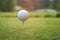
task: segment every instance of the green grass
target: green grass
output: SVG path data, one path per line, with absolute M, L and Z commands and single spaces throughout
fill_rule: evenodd
M 56 17 L 56 13 L 54 13 L 44 12 L 40 13 L 42 12 L 28 12 L 30 13 L 29 16 L 30 17 L 34 17 L 32 18 L 36 17 L 34 18 L 39 17 Z M 11 13 L 7 12 L 0 12 L 0 17 L 17 17 L 17 13 L 19 12 L 9 12 Z
M 25 23 L 25 28 L 23 30 L 21 27 L 21 22 L 16 18 L 8 18 L 0 17 L 0 40 L 60 40 L 60 19 L 58 18 L 29 18 Z
M 19 12 L 0 12 L 0 17 L 17 17 L 17 13 Z
M 7 13 L 5 16 L 0 16 L 0 40 L 60 40 L 60 18 L 29 18 L 25 23 L 24 29 L 22 29 L 22 27 L 21 27 L 22 25 L 21 25 L 21 21 L 20 20 L 19 21 L 17 17 L 5 17 L 6 15 L 9 15 L 9 14 Z M 11 16 L 11 15 L 14 16 L 13 14 L 10 15 Z M 4 15 L 4 14 L 1 14 L 1 15 Z M 17 15 L 15 14 L 15 15 Z

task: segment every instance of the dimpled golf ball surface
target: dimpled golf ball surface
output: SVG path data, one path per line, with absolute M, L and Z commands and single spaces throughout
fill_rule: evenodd
M 28 11 L 24 10 L 20 10 L 18 13 L 18 19 L 22 21 L 24 21 L 28 19 L 29 13 Z

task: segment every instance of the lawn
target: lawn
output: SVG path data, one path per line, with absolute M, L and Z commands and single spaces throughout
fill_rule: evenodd
M 32 17 L 28 19 L 25 23 L 24 29 L 22 29 L 21 25 L 22 27 L 21 22 L 22 21 L 18 20 L 18 17 L 17 19 L 16 14 L 7 14 L 9 13 L 6 14 L 2 13 L 4 14 L 0 14 L 0 40 L 60 40 L 60 18 L 40 18 L 42 17 L 36 18 L 32 18 Z M 7 15 L 12 15 L 10 18 L 10 16 Z M 12 17 L 13 16 L 15 15 L 15 17 Z M 1 13 L 1 12 L 0 11 L 0 13 Z

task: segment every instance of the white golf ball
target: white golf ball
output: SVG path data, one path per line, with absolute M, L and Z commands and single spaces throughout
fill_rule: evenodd
M 18 13 L 18 19 L 22 21 L 23 21 L 27 20 L 29 16 L 29 12 L 25 10 L 20 10 Z

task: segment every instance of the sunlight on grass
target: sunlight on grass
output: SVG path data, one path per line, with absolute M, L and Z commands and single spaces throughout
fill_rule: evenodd
M 30 18 L 25 22 L 25 26 L 23 30 L 21 26 L 21 21 L 17 19 L 19 18 L 13 17 L 15 18 L 11 17 L 0 17 L 0 40 L 60 40 L 60 31 L 59 33 L 60 29 L 60 18 Z
M 17 18 L 17 13 L 19 12 L 9 12 L 11 13 L 7 12 L 0 12 L 0 40 L 60 40 L 60 18 L 43 18 L 46 14 L 48 13 L 42 13 L 30 12 L 30 16 L 28 20 L 24 23 L 24 29 L 22 29 L 22 25 L 20 20 Z M 55 14 L 54 17 L 56 16 Z M 41 17 L 42 17 L 42 18 L 41 18 Z

